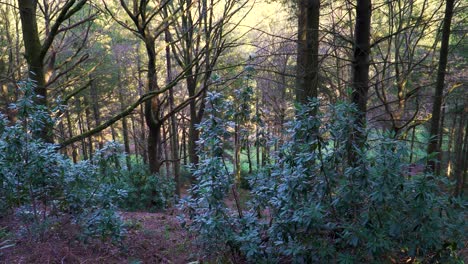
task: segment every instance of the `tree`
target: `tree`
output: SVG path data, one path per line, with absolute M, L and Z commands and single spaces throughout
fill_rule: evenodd
M 320 0 L 300 0 L 298 6 L 298 33 L 297 56 L 297 77 L 296 102 L 305 103 L 311 98 L 316 98 L 318 95 L 318 83 L 319 61 L 319 38 L 320 4 Z
M 63 22 L 68 19 L 76 13 L 86 4 L 87 0 L 82 0 L 78 1 L 74 0 L 67 1 L 60 10 L 54 22 L 48 31 L 43 43 L 41 43 L 38 27 L 36 11 L 38 6 L 38 0 L 19 0 L 18 3 L 22 25 L 23 40 L 25 48 L 25 56 L 28 64 L 29 72 L 29 77 L 35 84 L 35 91 L 37 95 L 35 99 L 36 103 L 47 107 L 47 103 L 48 99 L 47 94 L 44 60 L 55 38 L 63 29 L 60 28 Z M 37 136 L 49 142 L 53 142 L 52 127 L 45 126 L 39 133 Z
M 121 0 L 120 4 L 133 24 L 132 26 L 114 16 L 104 1 L 103 2 L 107 10 L 118 23 L 138 36 L 144 42 L 147 58 L 147 81 L 148 85 L 147 92 L 160 91 L 157 79 L 157 69 L 156 63 L 157 59 L 156 44 L 157 38 L 164 33 L 166 23 L 155 23 L 157 17 L 161 14 L 161 10 L 165 8 L 168 2 L 153 6 L 151 1 L 146 0 L 142 1 L 133 0 L 131 8 L 125 1 Z M 162 123 L 160 118 L 161 112 L 161 105 L 158 96 L 155 96 L 145 102 L 145 119 L 149 132 L 147 140 L 148 148 L 148 160 L 151 173 L 159 173 L 162 161 L 161 138 L 161 131 Z
M 199 139 L 199 132 L 196 127 L 201 121 L 203 117 L 205 109 L 205 98 L 208 88 L 211 84 L 211 77 L 218 60 L 225 51 L 230 47 L 234 46 L 236 39 L 228 39 L 229 34 L 239 25 L 234 21 L 234 17 L 247 5 L 248 1 L 238 1 L 228 0 L 224 2 L 216 2 L 204 0 L 199 1 L 185 0 L 179 0 L 178 3 L 181 8 L 180 18 L 176 20 L 173 26 L 174 33 L 171 34 L 172 50 L 176 61 L 180 67 L 187 69 L 186 84 L 188 95 L 192 97 L 201 92 L 201 97 L 191 101 L 189 105 L 190 116 L 188 146 L 188 154 L 190 162 L 195 165 L 198 164 L 198 158 L 196 150 L 196 143 Z M 166 17 L 174 16 L 173 11 L 167 10 Z M 176 43 L 173 39 L 181 41 Z
M 434 57 L 437 44 L 437 30 L 439 23 L 440 14 L 439 10 L 443 7 L 443 2 L 438 3 L 432 0 L 427 0 L 416 2 L 405 0 L 399 1 L 389 1 L 381 4 L 373 13 L 373 22 L 379 25 L 379 30 L 371 35 L 377 39 L 373 42 L 372 67 L 374 74 L 371 86 L 375 92 L 375 100 L 370 99 L 368 111 L 368 118 L 373 120 L 385 128 L 393 132 L 393 136 L 397 138 L 405 138 L 410 130 L 424 123 L 428 119 L 425 110 L 425 100 L 421 96 L 427 87 L 432 85 L 432 76 L 435 62 Z
M 23 57 L 20 52 L 20 45 L 19 14 L 15 5 L 16 0 L 8 0 L 6 4 L 0 6 L 0 56 L 0 106 L 4 114 L 6 114 L 10 121 L 14 121 L 16 118 L 16 113 L 8 106 L 18 99 L 18 93 L 16 85 L 21 78 L 21 58 Z
M 371 15 L 372 11 L 371 0 L 358 0 L 356 7 L 356 18 L 354 36 L 354 53 L 352 65 L 352 102 L 356 105 L 358 113 L 356 117 L 357 129 L 354 130 L 351 135 L 352 138 L 351 143 L 357 146 L 351 146 L 350 157 L 350 163 L 356 163 L 356 156 L 355 147 L 363 147 L 365 140 L 364 130 L 366 123 L 367 103 L 369 86 L 370 44 Z
M 443 22 L 442 33 L 441 46 L 439 58 L 439 63 L 437 73 L 437 77 L 435 89 L 435 94 L 433 104 L 430 132 L 431 139 L 428 145 L 427 152 L 428 155 L 438 152 L 440 152 L 439 135 L 441 132 L 441 126 L 440 122 L 442 109 L 442 103 L 445 79 L 447 64 L 449 49 L 449 44 L 451 29 L 451 23 L 453 15 L 454 3 L 455 0 L 447 0 L 446 2 L 445 13 Z M 436 170 L 442 160 L 438 160 L 437 165 L 435 159 L 429 159 L 427 165 L 428 168 L 432 170 Z

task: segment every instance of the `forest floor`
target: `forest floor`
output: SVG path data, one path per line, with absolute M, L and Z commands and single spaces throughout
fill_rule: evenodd
M 109 242 L 95 241 L 86 244 L 79 242 L 76 238 L 77 231 L 71 226 L 49 232 L 40 242 L 27 239 L 8 238 L 14 246 L 2 250 L 0 244 L 0 263 L 88 263 L 92 264 L 98 263 L 189 263 L 197 260 L 196 254 L 197 250 L 193 244 L 192 239 L 184 228 L 182 228 L 177 218 L 178 211 L 174 210 L 159 213 L 137 212 L 121 212 L 127 227 L 127 233 L 125 239 L 117 245 Z M 4 232 L 3 236 L 7 237 L 8 233 L 12 236 L 19 228 L 15 219 L 3 219 L 0 223 L 0 232 Z
M 200 250 L 193 243 L 194 238 L 181 225 L 177 217 L 181 212 L 173 208 L 162 212 L 153 213 L 147 212 L 121 212 L 127 231 L 124 240 L 117 244 L 98 240 L 85 243 L 81 242 L 77 239 L 79 232 L 74 226 L 69 224 L 60 229 L 51 227 L 46 236 L 39 240 L 31 240 L 24 236 L 20 239 L 16 234 L 20 233 L 20 227 L 18 220 L 13 217 L 0 219 L 0 264 L 31 263 L 35 264 L 50 263 L 86 263 L 90 264 L 101 263 L 125 263 L 132 264 L 175 263 L 198 263 Z M 239 195 L 240 206 L 244 209 L 247 192 L 240 190 Z M 234 198 L 230 196 L 225 202 L 233 211 L 237 207 Z M 468 248 L 463 248 L 459 253 L 464 261 L 468 264 Z M 6 248 L 1 248 L 9 244 L 13 246 Z M 406 263 L 406 259 L 402 261 L 397 263 Z

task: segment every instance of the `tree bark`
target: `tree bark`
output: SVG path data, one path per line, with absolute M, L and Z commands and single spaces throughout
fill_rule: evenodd
M 100 109 L 97 91 L 98 88 L 94 85 L 94 80 L 90 80 L 90 92 L 93 115 L 94 121 L 96 126 L 100 125 L 101 121 Z M 98 145 L 99 149 L 103 149 L 103 142 L 102 137 L 99 132 L 98 135 Z
M 37 96 L 35 98 L 35 103 L 47 107 L 47 91 L 45 85 L 45 80 L 43 58 L 41 55 L 42 46 L 40 41 L 36 16 L 37 0 L 19 0 L 18 4 L 22 26 L 23 39 L 25 50 L 25 56 L 28 64 L 29 78 L 35 85 L 34 90 Z M 51 127 L 43 127 L 36 136 L 48 142 L 52 142 Z
M 371 0 L 358 0 L 356 7 L 356 18 L 354 36 L 354 51 L 352 69 L 352 85 L 353 89 L 352 94 L 352 103 L 356 105 L 358 112 L 356 118 L 356 125 L 351 134 L 351 145 L 349 148 L 349 157 L 351 166 L 357 165 L 358 155 L 355 150 L 355 147 L 362 148 L 366 140 L 364 131 L 366 124 L 367 101 L 369 86 L 369 68 L 370 44 L 371 12 L 372 14 Z
M 147 164 L 149 163 L 148 158 L 148 152 L 146 147 L 145 146 L 146 144 L 141 142 L 147 142 L 146 128 L 145 125 L 144 109 L 144 105 L 142 104 L 139 108 L 139 121 L 140 125 L 141 133 L 138 146 L 141 146 L 141 150 L 143 158 L 143 162 Z M 138 82 L 138 92 L 140 97 L 142 97 L 144 93 L 143 90 L 143 83 L 141 59 L 140 55 L 137 48 L 137 60 Z
M 199 132 L 196 127 L 199 122 L 197 112 L 196 100 L 194 100 L 189 104 L 190 116 L 189 128 L 188 145 L 188 150 L 189 162 L 197 166 L 199 161 L 196 149 L 198 148 L 196 143 L 199 139 Z M 190 74 L 191 71 L 188 72 L 189 76 L 187 79 L 187 86 L 190 98 L 195 95 L 196 83 L 194 79 Z
M 123 117 L 121 121 L 122 121 L 122 133 L 124 144 L 124 148 L 126 155 L 126 160 L 127 170 L 131 170 L 132 169 L 130 153 L 129 131 L 127 119 L 126 117 Z M 125 109 L 125 99 L 122 82 L 121 70 L 119 66 L 116 67 L 118 67 L 117 71 L 118 81 L 118 95 L 120 103 L 120 109 L 121 111 Z M 119 64 L 120 66 L 120 62 L 117 60 Z
M 468 123 L 465 116 L 463 114 L 463 109 L 459 120 L 459 124 L 456 143 L 455 150 L 455 169 L 454 176 L 455 174 L 456 183 L 454 193 L 455 196 L 461 195 L 463 193 L 466 180 L 467 170 L 466 165 L 467 167 L 468 151 Z
M 155 174 L 159 173 L 161 162 L 161 124 L 158 119 L 159 111 L 159 100 L 157 96 L 145 102 L 145 120 L 147 125 L 149 129 L 148 142 L 148 160 L 151 174 Z M 147 78 L 148 80 L 148 88 L 149 92 L 159 90 L 157 82 L 156 65 L 156 54 L 154 41 L 147 39 L 145 42 L 147 52 L 148 60 L 147 66 L 148 68 Z
M 78 2 L 74 0 L 67 1 L 58 12 L 52 25 L 46 23 L 46 36 L 42 44 L 40 40 L 37 22 L 36 13 L 38 2 L 37 0 L 18 0 L 18 6 L 20 13 L 20 18 L 22 26 L 22 32 L 25 51 L 25 55 L 28 65 L 29 73 L 29 77 L 35 84 L 35 91 L 37 96 L 35 99 L 36 104 L 45 106 L 47 109 L 47 97 L 46 80 L 44 72 L 44 59 L 52 44 L 55 38 L 60 32 L 60 25 L 76 13 L 86 4 L 87 0 L 81 0 Z M 36 136 L 47 142 L 53 142 L 52 124 L 45 124 Z
M 441 46 L 439 58 L 439 61 L 433 106 L 431 124 L 430 133 L 431 139 L 428 145 L 427 154 L 430 155 L 436 152 L 440 152 L 438 139 L 441 129 L 440 125 L 442 102 L 447 64 L 449 49 L 449 42 L 451 31 L 451 23 L 453 15 L 454 3 L 455 0 L 447 0 L 446 2 L 445 13 L 443 22 Z M 441 162 L 440 160 L 430 159 L 427 164 L 427 168 L 430 170 L 436 169 L 436 162 Z
M 250 175 L 253 171 L 252 161 L 251 152 L 251 147 L 249 142 L 246 142 L 246 149 L 247 159 L 248 163 L 249 171 L 248 171 Z
M 174 112 L 170 119 L 171 139 L 170 144 L 171 142 L 171 157 L 173 166 L 174 178 L 176 187 L 175 191 L 176 195 L 180 197 L 181 192 L 180 171 L 179 147 L 178 134 L 178 129 L 176 117 Z M 166 29 L 165 34 L 165 39 L 167 44 L 166 49 L 166 61 L 167 81 L 168 85 L 172 80 L 172 63 L 169 43 L 170 41 L 170 34 L 168 29 Z M 169 91 L 169 96 L 168 100 L 169 100 L 170 111 L 173 111 L 175 107 L 174 98 L 174 92 L 172 87 Z
M 235 125 L 234 138 L 234 156 L 235 176 L 235 181 L 237 185 L 240 185 L 241 181 L 241 147 L 242 147 L 240 131 L 240 125 L 238 124 L 238 120 Z
M 68 137 L 72 138 L 73 136 L 73 128 L 70 116 L 70 112 L 68 109 L 65 113 L 66 121 L 67 121 L 68 131 Z M 70 150 L 71 148 L 71 154 L 73 162 L 75 163 L 78 161 L 77 152 L 76 147 L 75 149 L 75 144 L 72 144 Z
M 310 98 L 316 98 L 318 94 L 319 47 L 319 27 L 320 5 L 320 0 L 300 0 L 299 3 L 298 25 L 297 64 L 297 76 L 296 101 L 302 103 L 307 103 Z
M 92 126 L 91 121 L 91 112 L 88 106 L 89 106 L 89 102 L 87 97 L 85 96 L 82 98 L 84 99 L 83 101 L 85 109 L 84 109 L 85 114 L 84 118 L 86 119 L 86 130 L 90 130 Z M 89 157 L 92 158 L 94 153 L 93 139 L 91 136 L 87 138 L 88 144 L 89 153 Z

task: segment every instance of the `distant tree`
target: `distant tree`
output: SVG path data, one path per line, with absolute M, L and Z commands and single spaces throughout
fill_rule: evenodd
M 371 45 L 373 52 L 371 59 L 373 76 L 370 84 L 376 94 L 369 100 L 368 119 L 391 131 L 394 137 L 405 137 L 409 131 L 427 121 L 427 114 L 424 110 L 426 101 L 422 96 L 426 88 L 431 86 L 435 62 L 434 57 L 437 44 L 437 29 L 439 25 L 440 10 L 443 6 L 443 2 L 428 0 L 417 2 L 403 0 L 399 1 L 390 1 L 380 4 L 378 9 L 374 10 L 372 22 L 379 26 L 379 30 L 372 33 L 374 41 Z
M 453 14 L 455 0 L 447 0 L 446 2 L 445 13 L 443 23 L 441 45 L 435 90 L 432 113 L 430 132 L 431 139 L 428 145 L 427 152 L 428 155 L 438 152 L 440 152 L 439 135 L 441 132 L 441 116 L 443 95 L 449 49 L 449 43 L 451 31 L 451 25 Z M 427 166 L 432 170 L 437 170 L 438 164 L 440 164 L 441 160 L 429 159 Z
M 162 12 L 161 10 L 165 8 L 168 2 L 158 5 L 148 0 L 140 1 L 134 0 L 127 5 L 126 1 L 120 0 L 120 7 L 123 9 L 130 20 L 130 22 L 124 19 L 118 18 L 109 8 L 106 2 L 103 2 L 109 14 L 121 25 L 132 32 L 142 40 L 146 51 L 147 61 L 147 91 L 151 92 L 160 90 L 157 78 L 157 60 L 156 41 L 164 32 L 166 24 L 161 22 L 158 23 L 157 19 L 161 16 Z M 147 140 L 148 148 L 148 160 L 151 173 L 159 173 L 162 159 L 161 138 L 161 133 L 162 123 L 160 119 L 161 111 L 161 103 L 157 95 L 151 99 L 145 102 L 145 119 L 149 132 Z
M 198 158 L 196 150 L 196 143 L 199 139 L 199 133 L 197 126 L 201 121 L 203 117 L 205 109 L 205 98 L 208 88 L 212 83 L 211 78 L 219 59 L 227 49 L 237 45 L 236 38 L 230 35 L 238 25 L 235 16 L 241 14 L 241 11 L 247 6 L 248 2 L 244 0 L 240 1 L 229 0 L 221 2 L 216 2 L 204 0 L 199 1 L 185 0 L 178 0 L 176 3 L 181 7 L 181 11 L 171 28 L 170 34 L 171 46 L 175 60 L 180 67 L 187 69 L 187 74 L 185 79 L 187 91 L 190 97 L 194 97 L 199 94 L 197 100 L 192 100 L 189 105 L 190 118 L 188 142 L 188 154 L 190 163 L 195 165 L 198 164 Z M 165 17 L 171 17 L 175 16 L 174 11 L 168 8 Z M 176 43 L 175 40 L 181 40 Z
M 16 113 L 8 106 L 19 98 L 16 84 L 21 78 L 21 58 L 23 57 L 20 52 L 20 37 L 21 33 L 19 29 L 19 14 L 17 11 L 16 0 L 7 0 L 2 6 L 0 3 L 0 108 L 3 113 L 7 115 L 8 119 L 13 122 L 16 118 Z

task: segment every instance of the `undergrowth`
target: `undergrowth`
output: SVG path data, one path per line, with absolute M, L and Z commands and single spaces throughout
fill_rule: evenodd
M 165 208 L 174 203 L 174 181 L 170 178 L 150 174 L 146 165 L 135 163 L 131 169 L 125 167 L 126 157 L 120 144 L 113 142 L 106 143 L 103 148 L 96 151 L 90 159 L 74 163 L 66 156 L 60 153 L 57 145 L 45 142 L 36 136 L 44 126 L 53 127 L 56 120 L 51 113 L 67 110 L 60 106 L 49 111 L 43 106 L 35 104 L 34 84 L 30 82 L 20 83 L 20 99 L 10 106 L 17 114 L 15 122 L 11 122 L 4 116 L 0 116 L 0 214 L 14 214 L 21 224 L 19 235 L 34 239 L 43 239 L 48 231 L 61 225 L 74 224 L 80 228 L 79 237 L 83 242 L 94 239 L 109 240 L 119 242 L 125 234 L 124 225 L 117 209 L 132 210 L 156 210 Z M 2 248 L 9 246 L 7 242 L 1 241 Z
M 455 252 L 463 247 L 466 231 L 464 207 L 464 201 L 445 192 L 450 183 L 446 178 L 425 171 L 413 176 L 405 170 L 409 165 L 406 161 L 409 154 L 408 146 L 384 133 L 379 134 L 362 146 L 353 145 L 349 135 L 357 129 L 354 120 L 355 107 L 345 103 L 321 106 L 315 101 L 303 106 L 298 106 L 295 119 L 287 125 L 287 139 L 272 157 L 273 161 L 265 166 L 250 178 L 251 197 L 248 208 L 240 212 L 225 205 L 224 200 L 228 193 L 235 189 L 232 172 L 225 165 L 223 147 L 232 137 L 229 118 L 226 114 L 227 102 L 220 94 L 210 93 L 207 99 L 207 118 L 200 126 L 201 138 L 198 143 L 200 162 L 193 172 L 198 180 L 191 190 L 191 196 L 182 203 L 189 230 L 198 236 L 197 242 L 205 251 L 205 256 L 219 261 L 244 259 L 253 263 L 274 263 L 281 262 L 304 263 L 386 263 L 404 261 L 442 263 L 463 263 Z M 350 147 L 356 153 L 352 163 L 349 159 Z

